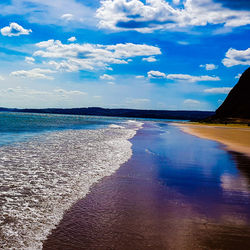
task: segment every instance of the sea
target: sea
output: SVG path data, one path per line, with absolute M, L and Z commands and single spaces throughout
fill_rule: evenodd
M 238 153 L 228 151 L 223 144 L 199 138 L 183 132 L 176 126 L 168 121 L 106 117 L 45 114 L 12 113 L 2 112 L 0 116 L 0 249 L 89 249 L 117 249 L 121 250 L 134 249 L 250 249 L 250 159 Z
M 86 116 L 44 114 L 10 113 L 3 111 L 0 115 L 0 241 L 0 249 L 42 249 L 42 243 L 50 232 L 59 222 L 62 218 L 63 214 L 74 202 L 83 197 L 89 192 L 89 188 L 100 179 L 113 173 L 125 162 L 131 157 L 132 153 L 130 139 L 135 135 L 137 130 L 142 126 L 142 122 L 126 119 Z

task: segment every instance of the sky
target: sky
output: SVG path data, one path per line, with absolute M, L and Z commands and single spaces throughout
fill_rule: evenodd
M 0 107 L 19 108 L 40 108 L 53 107 L 62 108 L 85 107 L 125 108 L 168 110 L 216 110 L 236 83 L 241 74 L 250 66 L 250 0 L 100 0 L 1 0 L 0 8 Z

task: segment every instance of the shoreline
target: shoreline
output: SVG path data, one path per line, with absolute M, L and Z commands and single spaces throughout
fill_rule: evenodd
M 240 164 L 241 156 L 235 158 L 235 162 L 240 170 L 240 174 L 235 174 L 235 164 L 225 151 L 217 147 L 216 143 L 200 139 L 182 132 L 176 127 L 169 124 L 147 122 L 130 141 L 132 144 L 133 156 L 113 174 L 104 178 L 92 186 L 89 193 L 82 199 L 77 202 L 67 211 L 59 224 L 43 243 L 43 250 L 58 249 L 70 249 L 74 250 L 83 249 L 115 249 L 119 250 L 136 249 L 228 249 L 238 248 L 249 249 L 250 245 L 250 216 L 248 202 L 248 172 L 245 166 L 249 166 L 249 159 Z M 239 199 L 245 200 L 240 205 L 241 211 L 235 209 L 235 204 L 239 205 Z
M 77 130 L 59 131 L 41 136 L 38 141 L 36 139 L 14 145 L 0 147 L 0 161 L 2 178 L 1 181 L 0 208 L 0 249 L 7 249 L 11 248 L 20 249 L 42 249 L 42 243 L 50 233 L 52 229 L 56 227 L 63 217 L 64 213 L 76 202 L 86 196 L 93 185 L 102 179 L 113 174 L 123 164 L 131 158 L 132 154 L 130 139 L 134 137 L 140 124 L 132 121 L 126 128 L 116 127 L 109 127 L 104 129 L 90 130 Z
M 227 151 L 233 151 L 238 152 L 247 156 L 250 157 L 250 128 L 244 126 L 240 126 L 220 125 L 221 126 L 211 124 L 207 125 L 201 124 L 177 123 L 173 124 L 177 126 L 184 132 L 195 136 L 204 139 L 212 140 L 220 143 L 225 145 Z

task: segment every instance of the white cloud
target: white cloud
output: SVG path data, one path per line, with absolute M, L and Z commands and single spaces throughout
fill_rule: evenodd
M 87 95 L 87 93 L 82 91 L 74 90 L 66 91 L 68 90 L 60 89 L 55 89 L 54 92 L 59 94 L 66 95 Z
M 77 64 L 72 61 L 69 60 L 67 61 L 64 60 L 60 62 L 53 61 L 49 61 L 48 64 L 49 65 L 53 66 L 56 70 L 70 72 L 78 71 L 80 67 L 81 66 Z M 82 69 L 85 68 L 83 69 L 93 70 L 93 67 L 89 65 L 87 65 L 87 62 L 84 66 L 84 68 L 82 64 Z
M 144 44 L 136 44 L 130 43 L 110 45 L 90 44 L 81 44 L 75 43 L 67 44 L 63 44 L 58 40 L 48 40 L 36 44 L 36 46 L 41 49 L 37 51 L 32 55 L 39 56 L 45 58 L 52 58 L 55 60 L 49 61 L 49 64 L 54 66 L 58 70 L 68 71 L 89 70 L 93 70 L 101 68 L 110 69 L 110 64 L 128 64 L 127 58 L 128 59 L 139 56 L 149 56 L 162 54 L 161 53 L 160 49 L 157 47 Z
M 188 106 L 192 106 L 190 107 L 194 106 L 194 107 L 201 104 L 201 102 L 197 100 L 191 99 L 186 99 L 186 101 L 185 99 L 183 103 Z
M 148 0 L 144 2 L 137 0 L 133 0 L 129 1 L 125 0 L 103 0 L 99 9 L 97 9 L 96 16 L 99 20 L 99 27 L 102 28 L 114 30 L 135 30 L 141 32 L 152 32 L 155 30 L 167 30 L 198 26 L 205 26 L 211 24 L 220 24 L 226 27 L 236 27 L 250 24 L 250 11 L 236 10 L 232 10 L 224 7 L 219 3 L 212 0 L 188 0 L 184 1 L 182 6 L 171 5 L 169 2 L 162 0 Z M 179 1 L 175 0 L 175 4 Z
M 33 57 L 27 57 L 26 55 L 25 59 L 25 63 L 26 62 L 30 64 L 34 64 L 35 60 Z
M 173 0 L 173 3 L 177 5 L 180 3 L 180 0 Z
M 183 45 L 189 45 L 189 42 L 185 41 L 177 41 L 178 44 Z
M 33 89 L 26 89 L 19 86 L 16 86 L 18 87 L 5 89 L 0 90 L 0 94 L 2 94 L 7 95 L 5 94 L 11 95 L 16 94 L 14 95 L 19 95 L 26 96 L 27 94 L 30 95 L 46 95 L 50 93 L 46 91 L 35 90 Z
M 100 75 L 100 79 L 104 80 L 108 80 L 111 81 L 116 79 L 114 77 L 110 75 L 105 74 L 101 76 Z
M 22 70 L 11 72 L 10 76 L 20 77 L 24 78 L 39 79 L 44 79 L 53 80 L 54 78 L 50 76 L 46 75 L 47 74 L 55 73 L 56 72 L 49 69 L 33 68 L 35 69 L 29 70 Z
M 147 74 L 149 79 L 150 78 L 156 78 L 161 79 L 159 78 L 164 78 L 172 80 L 183 81 L 195 82 L 204 81 L 220 81 L 221 79 L 217 76 L 210 76 L 206 75 L 198 76 L 194 76 L 186 74 L 170 74 L 166 75 L 165 73 L 158 71 L 150 71 Z
M 206 69 L 207 70 L 213 70 L 218 68 L 218 65 L 210 64 L 206 64 L 204 65 L 200 65 L 200 67 L 202 67 Z
M 18 24 L 14 22 L 12 23 L 10 23 L 10 25 L 5 27 L 0 30 L 2 35 L 5 36 L 10 36 L 8 37 L 17 36 L 24 35 L 28 35 L 33 31 L 30 29 L 26 29 L 21 26 Z
M 154 78 L 158 79 L 163 78 L 167 78 L 166 74 L 162 72 L 158 71 L 154 71 L 152 70 L 147 73 L 149 79 L 150 78 Z
M 226 52 L 225 58 L 222 61 L 223 64 L 227 67 L 231 67 L 237 65 L 250 65 L 250 48 L 249 48 L 245 50 L 238 50 L 231 48 Z
M 193 82 L 202 81 L 220 81 L 220 78 L 216 76 L 209 76 L 205 75 L 201 76 L 194 76 L 186 74 L 169 74 L 165 77 L 168 79 L 175 80 L 180 80 Z
M 137 79 L 141 79 L 146 78 L 142 75 L 137 75 L 136 77 Z
M 240 73 L 234 77 L 236 78 L 234 79 L 239 79 L 240 78 L 242 74 Z
M 205 93 L 218 94 L 228 94 L 230 92 L 232 88 L 228 87 L 219 87 L 217 88 L 209 88 L 204 90 Z
M 155 57 L 151 56 L 152 57 L 142 58 L 143 61 L 152 62 L 156 62 L 157 60 Z
M 73 37 L 68 38 L 68 41 L 71 42 L 75 42 L 77 40 L 76 37 L 73 36 Z
M 69 14 L 64 14 L 61 16 L 61 20 L 62 19 L 66 21 L 72 21 L 74 19 L 74 15 L 72 14 L 67 13 Z
M 95 9 L 91 8 L 84 4 L 84 1 L 72 0 L 24 0 L 12 0 L 10 1 L 0 1 L 1 15 L 3 16 L 18 15 L 26 19 L 29 23 L 48 24 L 53 24 L 67 26 L 68 22 L 61 18 L 63 16 L 70 13 L 74 18 L 74 26 L 81 27 L 88 27 L 90 26 L 95 27 L 97 23 L 95 16 Z M 65 17 L 70 18 L 70 15 Z
M 130 102 L 131 104 L 131 102 L 136 103 L 134 102 L 139 103 L 145 103 L 150 102 L 150 100 L 146 98 L 128 98 L 127 97 L 126 102 Z
M 126 97 L 125 102 L 130 108 L 132 106 L 134 108 L 145 108 L 150 106 L 151 100 L 147 98 L 127 98 Z
M 4 77 L 0 75 L 0 81 L 4 80 Z
M 115 85 L 115 82 L 110 81 L 108 82 L 106 83 L 110 85 Z
M 55 98 L 56 97 L 74 97 L 78 96 L 87 95 L 87 93 L 82 91 L 76 90 L 72 90 L 56 89 L 49 91 L 45 91 L 33 89 L 24 88 L 17 86 L 19 87 L 4 89 L 0 90 L 0 94 L 8 95 L 12 95 L 15 94 L 15 96 L 20 97 L 26 97 L 43 96 Z
M 115 45 L 110 45 L 106 46 L 107 50 L 112 51 L 114 51 L 114 54 L 119 58 L 125 58 L 139 56 L 146 56 L 157 55 L 161 54 L 161 52 L 159 48 L 155 46 L 145 45 L 147 44 L 140 44 L 126 43 L 124 44 L 120 43 Z

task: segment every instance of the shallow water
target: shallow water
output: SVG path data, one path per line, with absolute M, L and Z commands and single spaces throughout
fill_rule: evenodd
M 35 136 L 46 133 L 51 132 L 67 130 L 72 129 L 72 130 L 87 129 L 98 129 L 107 127 L 111 124 L 116 123 L 114 124 L 121 123 L 125 120 L 123 119 L 109 117 L 91 116 L 65 115 L 55 114 L 44 114 L 24 113 L 4 112 L 0 112 L 0 146 L 11 144 L 18 142 L 26 141 L 30 139 Z
M 112 176 L 106 177 L 91 188 L 91 192 L 83 199 L 76 203 L 64 216 L 61 222 L 44 243 L 44 249 L 198 249 L 250 249 L 250 159 L 237 153 L 225 151 L 222 145 L 215 142 L 198 138 L 180 131 L 179 128 L 163 123 L 145 123 L 144 128 L 138 131 L 136 136 L 131 139 L 133 154 L 130 160 L 124 164 Z
M 75 202 L 86 195 L 93 184 L 105 176 L 111 175 L 119 168 L 121 164 L 127 161 L 132 155 L 131 144 L 128 140 L 134 136 L 141 123 L 125 121 L 122 126 L 115 124 L 103 129 L 84 129 L 58 130 L 48 133 L 37 133 L 22 142 L 0 146 L 0 249 L 42 249 L 42 240 L 45 240 L 50 231 L 58 224 L 62 217 L 64 212 Z

